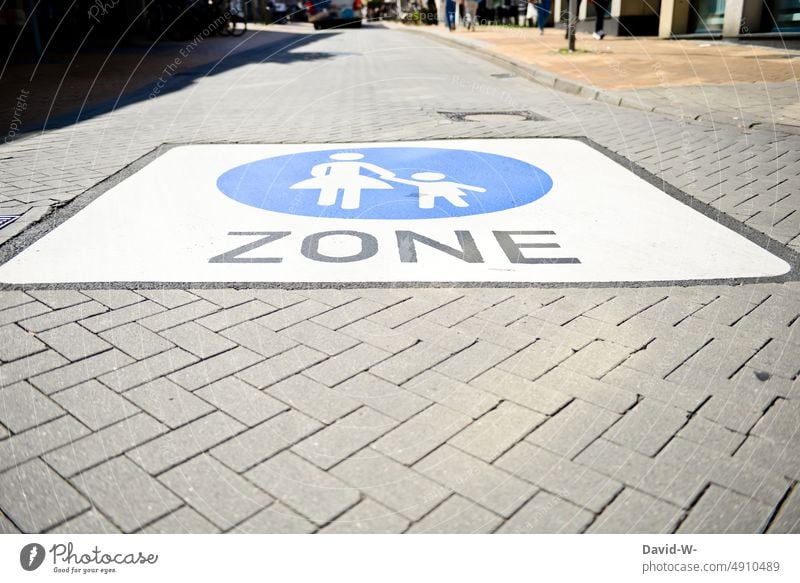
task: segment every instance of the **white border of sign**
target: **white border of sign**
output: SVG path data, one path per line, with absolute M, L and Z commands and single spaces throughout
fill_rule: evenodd
M 790 264 L 736 232 L 673 198 L 640 176 L 578 139 L 459 140 L 381 143 L 277 145 L 191 145 L 172 148 L 112 188 L 0 267 L 0 282 L 15 284 L 103 283 L 110 282 L 332 283 L 336 284 L 424 282 L 479 283 L 483 284 L 660 282 L 697 281 L 778 277 L 790 271 Z M 225 196 L 215 187 L 218 176 L 233 167 L 267 157 L 315 150 L 372 148 L 376 147 L 427 147 L 474 150 L 520 159 L 545 170 L 554 180 L 552 191 L 533 203 L 505 211 L 455 218 L 418 220 L 374 220 L 318 218 L 277 213 L 244 205 Z M 334 231 L 364 232 L 378 242 L 376 255 L 351 262 L 321 261 L 302 255 L 301 249 L 309 237 Z M 484 261 L 472 264 L 416 239 L 417 262 L 404 261 L 398 254 L 398 231 L 414 233 L 459 250 L 458 231 L 469 233 Z M 229 233 L 273 233 L 292 233 L 239 255 L 243 258 L 280 258 L 280 262 L 209 262 L 259 238 Z M 331 258 L 356 254 L 363 239 L 349 235 L 315 237 L 318 252 Z M 511 248 L 521 260 L 578 258 L 579 262 L 519 262 L 508 256 Z M 549 248 L 534 248 L 536 243 L 556 244 Z

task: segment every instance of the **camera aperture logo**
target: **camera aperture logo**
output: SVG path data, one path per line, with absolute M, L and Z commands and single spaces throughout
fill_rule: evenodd
M 153 565 L 159 560 L 159 554 L 137 552 L 105 552 L 96 545 L 88 551 L 76 550 L 72 542 L 53 544 L 47 552 L 41 544 L 31 543 L 24 546 L 20 553 L 20 563 L 22 568 L 27 571 L 34 571 L 42 565 L 47 555 L 51 556 L 54 573 L 76 574 L 111 574 L 118 571 L 118 566 L 127 565 Z
M 40 567 L 44 560 L 46 555 L 44 547 L 37 543 L 30 543 L 23 547 L 20 553 L 20 563 L 23 569 L 27 571 L 33 571 Z

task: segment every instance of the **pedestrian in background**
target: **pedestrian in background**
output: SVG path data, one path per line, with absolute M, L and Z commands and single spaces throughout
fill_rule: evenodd
M 448 28 L 451 32 L 455 30 L 456 9 L 456 5 L 455 0 L 446 0 L 445 9 L 446 7 L 446 20 Z
M 540 35 L 544 35 L 544 28 L 549 19 L 551 7 L 551 0 L 539 0 L 535 4 L 537 15 L 537 24 L 540 31 Z
M 595 39 L 599 40 L 603 39 L 605 35 L 604 29 L 604 20 L 605 16 L 610 16 L 609 9 L 610 0 L 592 0 L 595 7 L 596 16 L 595 29 L 593 36 Z
M 536 10 L 534 0 L 528 0 L 526 8 L 525 19 L 528 27 L 533 28 L 534 26 L 534 17 L 536 14 Z

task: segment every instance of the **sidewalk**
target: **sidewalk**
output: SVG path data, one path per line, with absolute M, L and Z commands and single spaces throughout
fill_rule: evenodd
M 391 25 L 433 35 L 445 41 L 465 46 L 503 61 L 540 83 L 615 104 L 688 118 L 736 125 L 741 127 L 770 126 L 774 123 L 776 129 L 794 133 L 800 129 L 800 85 L 796 82 L 800 72 L 800 51 L 706 40 L 667 40 L 650 37 L 607 37 L 600 42 L 587 34 L 578 34 L 575 54 L 566 53 L 563 28 L 548 28 L 541 37 L 537 29 L 485 26 L 475 31 L 458 30 L 451 33 L 440 27 Z

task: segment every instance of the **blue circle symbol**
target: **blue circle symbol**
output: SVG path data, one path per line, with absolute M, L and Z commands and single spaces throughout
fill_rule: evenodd
M 232 168 L 221 175 L 217 182 L 218 189 L 232 199 L 247 205 L 275 212 L 314 217 L 353 219 L 424 219 L 466 216 L 501 211 L 530 203 L 545 195 L 553 186 L 552 178 L 538 167 L 514 158 L 477 151 L 420 147 L 367 147 L 355 149 L 344 148 L 304 152 L 262 159 Z

